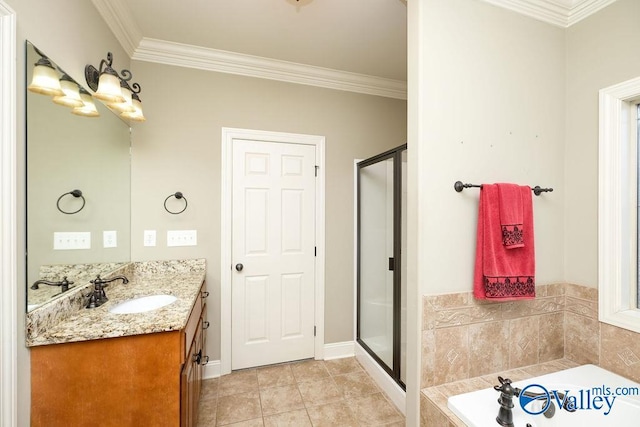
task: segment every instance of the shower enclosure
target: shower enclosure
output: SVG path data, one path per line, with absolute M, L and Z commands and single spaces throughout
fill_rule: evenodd
M 356 167 L 357 189 L 356 237 L 357 251 L 356 269 L 357 281 L 356 302 L 357 306 L 356 341 L 400 389 L 405 390 L 406 320 L 406 266 L 403 255 L 406 251 L 406 182 L 407 148 L 406 144 L 357 163 Z

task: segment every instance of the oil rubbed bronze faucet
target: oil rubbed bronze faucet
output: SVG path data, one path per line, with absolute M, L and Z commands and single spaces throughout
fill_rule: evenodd
M 533 399 L 542 399 L 545 403 L 545 407 L 543 415 L 547 418 L 552 418 L 555 414 L 555 405 L 548 394 L 540 393 L 523 392 L 522 390 L 511 385 L 512 381 L 507 378 L 505 379 L 500 376 L 498 378 L 500 385 L 493 388 L 501 393 L 498 402 L 500 406 L 499 412 L 495 422 L 504 427 L 514 427 L 512 409 L 514 408 L 513 397 L 519 397 L 521 394 Z M 560 406 L 568 412 L 575 412 L 576 410 L 565 398 L 564 393 L 555 393 L 556 398 L 561 402 L 565 402 Z
M 53 286 L 60 286 L 61 288 L 61 292 L 65 292 L 69 289 L 69 285 L 71 285 L 75 282 L 71 281 L 67 281 L 67 276 L 64 276 L 62 280 L 57 282 L 45 280 L 44 279 L 38 280 L 32 284 L 31 289 L 35 290 L 39 289 L 39 285 L 42 284 Z
M 109 279 L 102 279 L 98 274 L 96 279 L 89 281 L 95 286 L 91 294 L 89 294 L 89 299 L 87 303 L 86 308 L 95 308 L 100 306 L 108 301 L 104 288 L 110 283 L 117 280 L 122 280 L 122 284 L 126 284 L 130 281 L 123 275 L 118 275 L 113 277 Z

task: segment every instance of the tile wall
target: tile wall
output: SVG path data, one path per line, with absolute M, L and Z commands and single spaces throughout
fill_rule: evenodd
M 598 296 L 597 289 L 578 285 L 561 283 L 537 286 L 537 299 L 509 302 L 491 302 L 474 299 L 471 292 L 423 296 L 422 354 L 422 367 L 421 388 L 433 386 L 564 358 L 580 364 L 592 363 L 636 381 L 640 382 L 640 334 L 621 329 L 598 321 Z

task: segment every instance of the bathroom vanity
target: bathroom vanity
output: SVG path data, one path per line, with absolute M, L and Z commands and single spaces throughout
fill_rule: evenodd
M 31 347 L 31 426 L 133 426 L 146 425 L 169 426 L 195 426 L 203 367 L 208 358 L 205 354 L 206 304 L 207 293 L 204 281 L 204 271 L 183 270 L 170 267 L 166 270 L 154 263 L 132 263 L 123 274 L 129 278 L 129 283 L 106 287 L 109 301 L 97 308 L 75 307 L 66 317 L 50 325 L 28 328 L 28 343 Z M 169 295 L 176 298 L 169 305 L 143 312 L 119 314 L 113 311 L 119 304 L 149 295 Z M 31 319 L 32 326 L 43 319 Z M 39 309 L 29 314 L 37 316 Z M 66 305 L 75 305 L 71 299 Z

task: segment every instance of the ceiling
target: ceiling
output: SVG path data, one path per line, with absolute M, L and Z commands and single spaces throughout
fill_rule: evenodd
M 132 59 L 232 73 L 406 99 L 407 53 L 407 0 L 180 0 L 91 0 Z M 558 26 L 567 27 L 616 0 L 483 0 Z
M 401 0 L 317 0 L 309 2 L 290 0 L 181 0 L 178 8 L 176 0 L 128 0 L 127 4 L 144 37 L 174 41 L 187 44 L 265 57 L 399 80 L 406 80 L 406 27 L 406 6 Z M 295 3 L 309 3 L 301 6 Z

